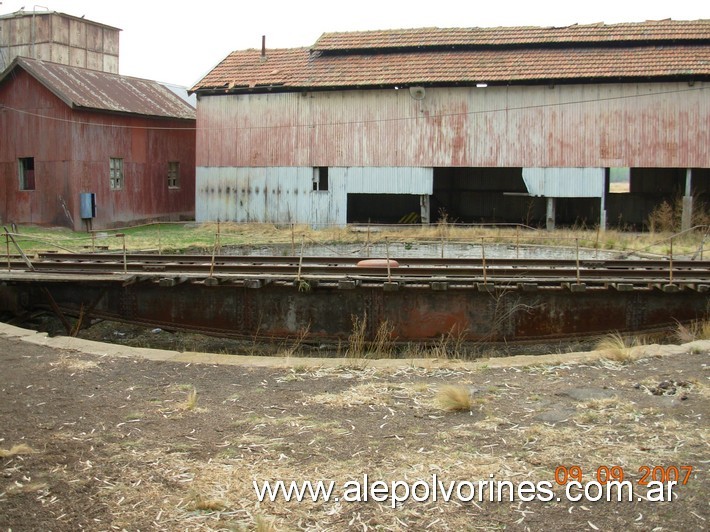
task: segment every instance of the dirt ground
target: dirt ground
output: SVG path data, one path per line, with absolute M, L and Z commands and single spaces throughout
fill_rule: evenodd
M 289 361 L 272 367 L 152 360 L 133 355 L 127 346 L 123 357 L 105 356 L 32 344 L 0 334 L 0 530 L 456 530 L 469 529 L 572 530 L 698 530 L 708 528 L 710 379 L 708 341 L 688 345 L 674 354 L 661 356 L 652 347 L 637 349 L 633 360 L 618 362 L 604 358 L 583 362 L 528 362 L 502 367 L 484 361 L 474 364 L 393 362 L 388 368 L 345 358 L 339 366 Z M 555 498 L 548 502 L 433 501 L 381 502 L 258 502 L 252 481 L 334 480 L 339 487 L 366 474 L 371 481 L 430 481 L 434 473 L 441 482 L 494 480 L 553 482 Z M 634 487 L 633 502 L 569 502 L 554 476 L 579 465 L 586 483 L 605 467 L 620 466 Z M 692 471 L 671 502 L 652 502 L 639 497 L 648 493 L 639 483 L 646 469 L 660 466 L 665 471 Z M 453 412 L 444 410 L 437 399 L 446 385 L 464 386 L 472 400 L 469 410 Z

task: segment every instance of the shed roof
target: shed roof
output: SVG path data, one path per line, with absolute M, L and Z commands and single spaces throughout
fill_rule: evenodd
M 282 91 L 304 89 L 357 88 L 400 85 L 449 85 L 479 83 L 522 83 L 592 81 L 630 79 L 654 79 L 701 78 L 710 76 L 710 20 L 686 21 L 665 20 L 641 23 L 578 25 L 562 28 L 427 28 L 360 32 L 326 33 L 310 48 L 268 50 L 265 57 L 255 49 L 234 51 L 190 90 L 196 92 Z
M 12 76 L 16 68 L 21 68 L 29 74 L 69 106 L 75 109 L 81 109 L 164 118 L 195 119 L 195 111 L 188 103 L 168 88 L 155 81 L 64 65 L 40 60 L 18 57 L 0 76 L 0 83 L 4 82 Z
M 679 21 L 663 20 L 606 25 L 602 23 L 561 27 L 530 27 L 454 28 L 420 28 L 376 31 L 324 33 L 316 42 L 312 49 L 323 51 L 368 50 L 393 48 L 432 47 L 537 45 L 596 43 L 627 43 L 632 42 L 657 43 L 679 41 L 710 40 L 710 20 Z

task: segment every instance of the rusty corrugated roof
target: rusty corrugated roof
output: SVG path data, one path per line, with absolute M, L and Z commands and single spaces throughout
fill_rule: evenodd
M 234 91 L 249 90 L 257 92 L 317 88 L 344 88 L 424 84 L 461 84 L 479 82 L 579 81 L 608 79 L 698 77 L 710 76 L 710 20 L 694 21 L 664 21 L 607 25 L 572 26 L 565 28 L 500 28 L 444 29 L 432 28 L 324 34 L 311 49 L 302 48 L 268 50 L 265 58 L 255 49 L 233 52 L 193 87 L 191 91 Z
M 17 57 L 1 77 L 0 81 L 4 80 L 16 68 L 22 68 L 63 101 L 72 108 L 104 111 L 164 118 L 195 119 L 195 111 L 189 104 L 169 89 L 155 81 L 125 76 L 27 58 Z

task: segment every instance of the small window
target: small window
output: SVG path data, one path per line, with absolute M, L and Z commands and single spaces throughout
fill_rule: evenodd
M 610 181 L 609 188 L 609 193 L 630 193 L 630 168 L 626 168 L 609 168 L 609 175 Z
M 328 167 L 315 167 L 313 174 L 313 191 L 328 191 Z
M 110 190 L 122 190 L 124 183 L 123 159 L 121 158 L 110 158 Z
M 27 157 L 18 159 L 18 168 L 19 184 L 20 190 L 35 190 L 34 157 Z
M 168 188 L 172 189 L 176 189 L 180 188 L 180 167 L 179 162 L 173 161 L 168 163 Z

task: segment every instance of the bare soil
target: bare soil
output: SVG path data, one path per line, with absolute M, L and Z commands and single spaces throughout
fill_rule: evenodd
M 589 363 L 541 363 L 518 367 L 394 364 L 389 368 L 374 368 L 365 361 L 344 359 L 341 367 L 294 365 L 272 368 L 158 361 L 135 357 L 103 357 L 39 346 L 0 335 L 0 530 L 371 530 L 547 529 L 552 530 L 701 530 L 708 526 L 710 382 L 708 349 L 695 347 L 673 356 L 646 356 L 621 363 L 602 358 Z M 388 502 L 257 502 L 252 480 L 334 480 L 340 485 L 368 474 L 371 480 L 429 480 L 435 472 L 443 482 L 467 480 L 554 481 L 556 467 L 579 466 L 589 482 L 601 466 L 621 466 L 640 496 L 647 492 L 638 484 L 644 467 L 692 466 L 694 470 L 673 501 L 656 503 L 634 497 L 634 502 L 567 502 L 559 485 L 551 502 L 405 502 L 393 510 Z M 436 396 L 445 385 L 466 385 L 473 400 L 469 410 L 458 412 L 443 411 Z

